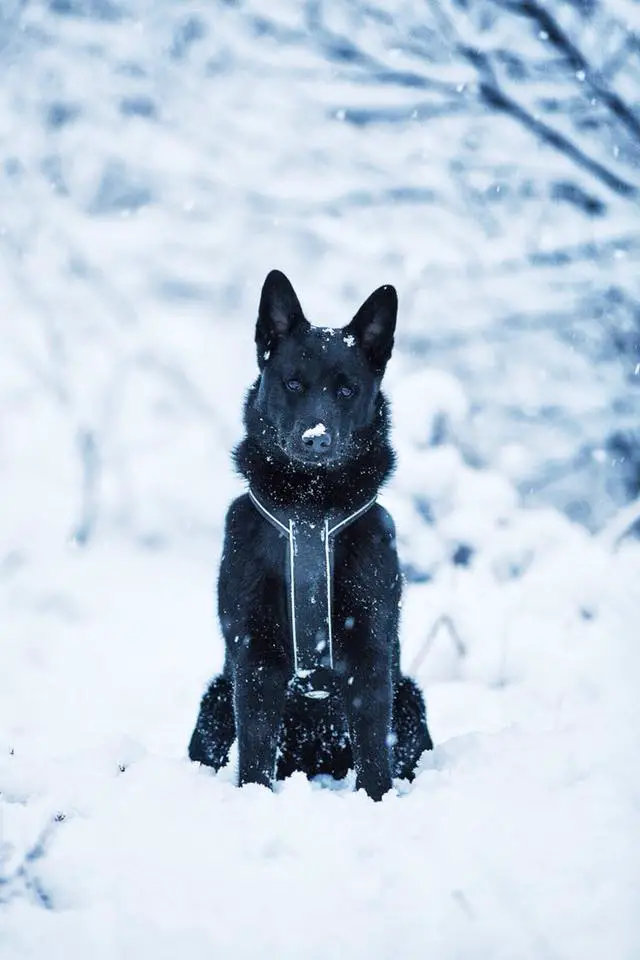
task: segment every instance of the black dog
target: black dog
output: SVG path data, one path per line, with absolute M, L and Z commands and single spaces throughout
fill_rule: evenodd
M 392 777 L 410 778 L 423 751 L 432 748 L 422 695 L 412 680 L 400 674 L 398 628 L 401 583 L 392 519 L 374 499 L 395 465 L 388 437 L 388 409 L 379 384 L 392 351 L 398 300 L 393 286 L 382 286 L 371 295 L 348 326 L 337 331 L 310 326 L 286 276 L 272 270 L 263 287 L 256 330 L 259 377 L 249 391 L 245 407 L 246 436 L 233 454 L 238 470 L 249 483 L 249 491 L 229 507 L 218 587 L 219 613 L 226 644 L 225 668 L 205 693 L 189 748 L 190 758 L 218 769 L 225 763 L 236 735 L 239 743 L 239 783 L 271 784 L 299 769 L 309 776 L 325 773 L 341 779 L 355 765 L 357 784 L 376 800 L 391 788 Z

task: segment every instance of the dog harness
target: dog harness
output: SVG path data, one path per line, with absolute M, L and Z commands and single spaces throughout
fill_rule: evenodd
M 314 700 L 330 696 L 327 690 L 317 688 L 313 678 L 319 678 L 334 667 L 332 621 L 333 548 L 335 537 L 370 509 L 376 502 L 377 496 L 346 516 L 336 511 L 313 520 L 286 516 L 272 506 L 267 507 L 249 488 L 249 497 L 257 510 L 287 541 L 285 576 L 289 598 L 290 627 L 294 667 L 294 680 L 304 694 Z

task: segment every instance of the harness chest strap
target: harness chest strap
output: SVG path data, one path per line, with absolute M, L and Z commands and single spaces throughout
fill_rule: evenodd
M 317 522 L 278 515 L 273 507 L 268 507 L 249 489 L 249 498 L 260 514 L 288 539 L 285 575 L 289 596 L 290 626 L 295 675 L 303 678 L 319 668 L 333 668 L 332 597 L 333 547 L 335 536 L 369 510 L 376 502 L 376 496 L 348 515 L 325 516 Z

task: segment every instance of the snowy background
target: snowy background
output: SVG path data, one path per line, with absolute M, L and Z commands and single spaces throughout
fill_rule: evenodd
M 640 5 L 635 0 L 304 2 L 124 0 L 1 0 L 0 19 L 0 958 L 127 960 L 140 957 L 497 960 L 631 960 L 640 954 L 639 584 L 640 398 Z M 239 436 L 242 396 L 255 374 L 253 328 L 261 283 L 272 266 L 289 274 L 312 321 L 343 325 L 376 285 L 395 283 L 401 302 L 396 354 L 388 371 L 400 468 L 383 501 L 394 511 L 407 583 L 403 616 L 403 661 L 425 687 L 436 750 L 423 759 L 420 776 L 376 805 L 347 785 L 321 786 L 295 776 L 272 794 L 258 787 L 236 790 L 231 768 L 216 776 L 187 762 L 186 747 L 204 684 L 222 660 L 212 591 L 226 504 L 242 487 L 230 470 L 228 452 Z

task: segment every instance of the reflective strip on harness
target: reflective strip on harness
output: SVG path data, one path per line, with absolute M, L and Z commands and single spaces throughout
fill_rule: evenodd
M 376 496 L 355 512 L 343 517 L 324 517 L 320 522 L 288 518 L 284 522 L 249 489 L 249 497 L 256 508 L 287 540 L 286 580 L 289 596 L 290 623 L 295 675 L 303 678 L 319 668 L 333 668 L 332 597 L 333 565 L 333 545 L 335 536 L 371 508 L 376 502 Z

